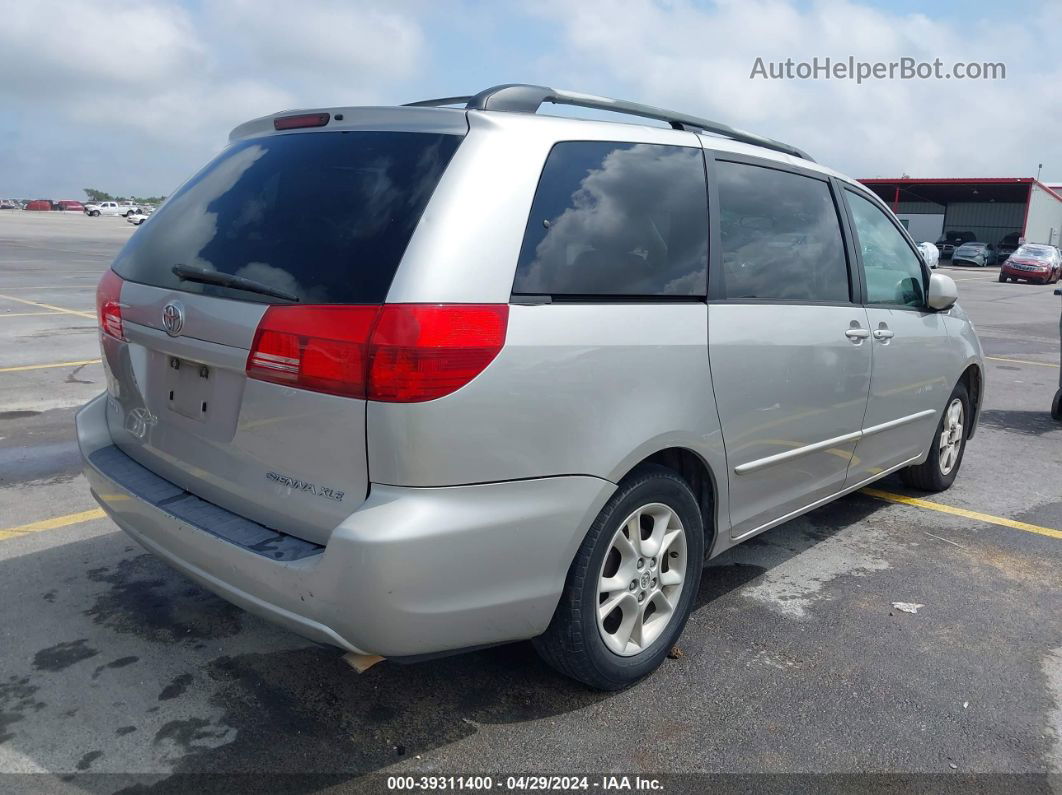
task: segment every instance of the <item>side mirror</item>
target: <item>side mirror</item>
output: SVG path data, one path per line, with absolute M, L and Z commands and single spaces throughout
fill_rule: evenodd
M 958 292 L 955 281 L 949 276 L 939 273 L 932 273 L 930 277 L 927 303 L 930 308 L 939 311 L 944 311 L 952 307 L 957 300 Z

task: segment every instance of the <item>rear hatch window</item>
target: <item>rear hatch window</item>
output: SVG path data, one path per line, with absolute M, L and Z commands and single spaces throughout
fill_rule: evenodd
M 127 243 L 112 266 L 123 279 L 153 286 L 232 299 L 262 302 L 297 301 L 316 304 L 382 303 L 411 236 L 432 193 L 461 140 L 457 135 L 419 132 L 337 131 L 278 135 L 243 141 L 230 146 L 174 194 Z M 213 271 L 252 281 L 276 295 L 181 279 L 172 271 L 176 265 L 183 271 Z

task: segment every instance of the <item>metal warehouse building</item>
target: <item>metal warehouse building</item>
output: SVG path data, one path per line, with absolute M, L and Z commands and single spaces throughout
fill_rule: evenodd
M 1034 178 L 952 178 L 920 179 L 904 177 L 893 179 L 879 178 L 859 180 L 887 202 L 915 239 L 934 242 L 945 232 L 960 231 L 972 232 L 978 241 L 995 244 L 1008 234 L 1016 233 L 1026 242 L 1059 245 L 1062 241 L 1062 192 Z

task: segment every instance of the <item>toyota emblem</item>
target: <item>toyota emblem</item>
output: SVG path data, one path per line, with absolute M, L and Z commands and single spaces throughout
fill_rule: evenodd
M 170 302 L 163 307 L 162 316 L 162 320 L 164 328 L 170 337 L 175 337 L 179 335 L 183 328 L 185 320 L 185 315 L 183 306 L 177 302 Z

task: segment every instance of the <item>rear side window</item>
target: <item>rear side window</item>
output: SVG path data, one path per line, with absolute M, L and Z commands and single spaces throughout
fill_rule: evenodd
M 554 146 L 544 167 L 532 207 L 518 263 L 513 293 L 559 296 L 704 297 L 707 283 L 707 194 L 702 151 L 698 148 L 609 142 L 563 142 Z
M 829 302 L 846 302 L 850 300 L 849 278 L 839 218 L 828 184 L 820 180 L 788 172 L 746 164 L 718 161 L 715 170 L 718 184 L 722 263 L 719 289 L 721 298 Z
M 176 265 L 221 272 L 249 279 L 297 297 L 301 303 L 382 303 L 412 234 L 433 191 L 462 138 L 451 134 L 348 131 L 278 135 L 240 142 L 225 150 L 170 198 L 126 243 L 113 267 L 124 279 L 166 288 L 259 302 L 274 300 L 263 295 L 234 288 L 179 280 L 171 270 Z

